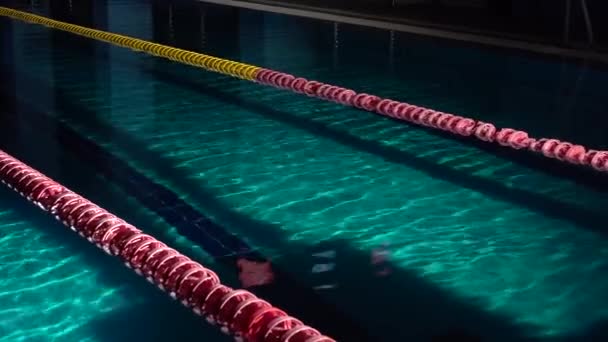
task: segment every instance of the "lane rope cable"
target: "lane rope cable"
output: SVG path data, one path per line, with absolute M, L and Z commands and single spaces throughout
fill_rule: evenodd
M 0 181 L 51 215 L 75 232 L 109 254 L 120 258 L 124 264 L 193 311 L 198 315 L 204 317 L 211 323 L 219 325 L 223 332 L 232 334 L 237 341 L 266 342 L 336 342 L 328 337 L 245 290 L 231 288 L 222 284 L 215 273 L 123 220 L 68 189 L 6 153 L 0 150 Z
M 54 20 L 44 17 L 0 6 L 0 15 L 30 23 L 37 24 L 152 55 L 180 63 L 202 68 L 206 70 L 318 98 L 358 108 L 395 119 L 452 133 L 459 136 L 470 137 L 518 150 L 523 149 L 565 162 L 590 167 L 598 171 L 608 172 L 608 151 L 594 150 L 580 145 L 551 138 L 542 138 L 536 139 L 529 136 L 527 132 L 510 128 L 497 128 L 493 124 L 410 104 L 363 93 L 358 93 L 353 90 L 306 79 L 281 72 L 172 47 L 122 35 L 84 27 Z

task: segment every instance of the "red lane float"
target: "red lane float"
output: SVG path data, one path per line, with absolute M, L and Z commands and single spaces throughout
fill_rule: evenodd
M 492 124 L 438 111 L 388 99 L 383 99 L 376 96 L 363 93 L 357 93 L 353 90 L 296 77 L 288 74 L 267 69 L 260 69 L 255 76 L 256 82 L 326 100 L 362 109 L 400 120 L 453 133 L 457 135 L 476 138 L 486 142 L 495 142 L 501 145 L 515 149 L 524 149 L 541 154 L 547 157 L 570 163 L 591 167 L 599 171 L 608 172 L 608 151 L 600 151 L 587 149 L 583 146 L 561 141 L 554 139 L 536 139 L 529 137 L 526 132 L 508 128 L 498 129 Z
M 301 342 L 335 342 L 331 338 L 324 336 L 316 330 L 289 316 L 269 303 L 244 290 L 235 290 L 222 284 L 215 273 L 124 221 L 0 150 L 0 180 L 10 188 L 16 191 L 33 203 L 53 215 L 67 226 L 109 254 L 121 258 L 127 267 L 131 268 L 197 314 L 206 318 L 209 322 L 218 324 L 224 332 L 234 334 L 236 341 Z

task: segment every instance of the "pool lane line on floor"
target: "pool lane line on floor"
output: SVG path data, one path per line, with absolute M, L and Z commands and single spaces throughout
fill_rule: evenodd
M 236 270 L 239 260 L 269 260 L 264 256 L 254 250 L 245 242 L 183 200 L 174 192 L 144 175 L 90 139 L 81 135 L 67 124 L 56 118 L 32 108 L 21 100 L 17 100 L 20 108 L 24 109 L 19 115 L 26 115 L 30 118 L 29 122 L 38 125 L 38 129 L 54 127 L 57 139 L 62 147 L 75 154 L 78 159 L 85 161 L 101 172 L 103 176 L 115 183 L 168 223 L 176 228 L 178 232 L 199 246 L 218 262 Z M 335 337 L 345 341 L 372 341 L 358 323 L 345 315 L 321 297 L 311 288 L 301 285 L 287 273 L 275 267 L 273 269 L 275 281 L 270 284 L 250 288 L 253 293 L 258 293 L 274 304 L 292 313 Z M 322 317 L 329 317 L 328 321 Z
M 122 35 L 107 32 L 58 21 L 21 11 L 0 7 L 0 15 L 14 19 L 45 26 L 141 52 L 226 75 L 266 85 L 357 108 L 402 121 L 451 133 L 458 136 L 475 138 L 488 143 L 494 143 L 517 150 L 524 149 L 551 158 L 575 165 L 582 165 L 603 172 L 608 172 L 608 152 L 589 149 L 583 146 L 550 138 L 530 138 L 526 132 L 509 128 L 500 129 L 489 123 L 429 109 L 364 93 L 358 93 L 353 90 L 309 80 L 284 73 L 176 48 Z

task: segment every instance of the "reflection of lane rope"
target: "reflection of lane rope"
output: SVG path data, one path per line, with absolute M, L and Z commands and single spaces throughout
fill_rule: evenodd
M 357 93 L 353 90 L 309 80 L 280 72 L 167 46 L 129 37 L 57 21 L 28 13 L 0 7 L 0 15 L 57 29 L 100 41 L 161 57 L 177 62 L 202 68 L 206 70 L 259 83 L 358 108 L 399 120 L 452 133 L 459 136 L 470 137 L 518 150 L 523 149 L 540 154 L 546 157 L 573 164 L 587 166 L 599 171 L 608 172 L 608 151 L 591 150 L 579 145 L 554 139 L 537 139 L 529 137 L 528 132 L 507 128 L 497 128 L 492 124 L 409 104 L 362 93 Z
M 43 210 L 52 214 L 61 222 L 109 254 L 120 258 L 126 265 L 199 315 L 206 317 L 209 322 L 216 323 L 221 326 L 222 331 L 232 333 L 237 340 L 255 341 L 302 342 L 308 341 L 331 342 L 335 340 L 324 336 L 314 329 L 307 326 L 249 292 L 244 290 L 235 290 L 220 283 L 219 279 L 215 273 L 112 214 L 0 150 L 0 180 L 10 188 L 16 191 Z
M 313 285 L 313 289 L 318 291 L 323 290 L 330 290 L 338 287 L 338 283 L 335 282 L 336 257 L 337 255 L 336 251 L 332 249 L 314 253 L 312 255 L 315 259 L 310 271 L 312 276 L 316 280 Z
M 244 258 L 237 259 L 237 266 L 239 270 L 239 280 L 244 288 L 248 288 L 265 285 L 269 285 L 273 283 L 275 277 L 273 272 L 271 263 L 268 261 L 252 261 Z
M 337 280 L 344 276 L 338 275 L 338 264 L 342 264 L 338 259 L 338 254 L 335 249 L 324 249 L 312 254 L 313 262 L 309 272 L 313 282 L 313 289 L 320 291 L 325 291 L 339 288 L 340 286 Z M 380 278 L 389 276 L 392 272 L 392 268 L 390 262 L 390 252 L 388 243 L 384 243 L 379 247 L 372 250 L 370 260 L 372 276 Z M 363 265 L 353 265 L 362 269 L 368 269 Z M 345 261 L 351 268 L 352 260 Z M 368 277 L 367 271 L 362 276 Z
M 371 263 L 374 267 L 376 276 L 384 277 L 390 275 L 392 271 L 390 264 L 390 256 L 389 245 L 386 243 L 381 246 L 382 247 L 377 248 L 372 251 Z

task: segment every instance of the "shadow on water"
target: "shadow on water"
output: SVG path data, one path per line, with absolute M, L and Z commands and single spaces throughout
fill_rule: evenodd
M 453 336 L 467 333 L 479 337 L 484 341 L 531 341 L 535 339 L 527 338 L 535 329 L 513 323 L 512 319 L 483 309 L 481 303 L 469 298 L 462 298 L 423 279 L 416 273 L 397 268 L 389 278 L 379 279 L 369 275 L 370 254 L 351 247 L 348 241 L 331 241 L 330 245 L 344 261 L 344 269 L 336 276 L 341 285 L 340 290 L 331 295 L 328 301 L 334 303 L 343 311 L 366 321 L 361 323 L 372 332 L 375 338 L 358 340 L 390 340 L 396 337 L 407 338 L 417 341 L 432 341 L 445 334 Z M 241 232 L 247 232 L 247 236 L 257 240 L 261 243 L 268 242 L 283 251 L 295 251 L 273 260 L 279 274 L 294 275 L 304 283 L 309 278 L 305 274 L 311 265 L 297 265 L 310 259 L 310 252 L 314 247 L 300 242 L 288 241 L 277 225 L 253 219 L 228 207 L 209 190 L 202 181 L 193 179 L 186 173 L 173 166 L 172 161 L 149 150 L 147 146 L 129 134 L 96 118 L 96 113 L 69 100 L 57 90 L 56 103 L 57 109 L 66 114 L 77 113 L 87 120 L 87 127 L 94 127 L 99 132 L 108 133 L 114 143 L 128 154 L 147 165 L 161 178 L 172 183 L 177 189 L 190 195 L 194 202 L 223 224 Z M 255 289 L 259 295 L 277 302 L 295 302 L 302 301 L 300 310 L 289 311 L 323 330 L 330 331 L 337 328 L 331 326 L 332 320 L 326 318 L 300 298 L 298 292 L 269 293 L 272 287 Z M 103 332 L 116 321 L 112 313 L 97 323 Z M 146 318 L 153 321 L 159 317 L 153 316 Z M 454 340 L 455 337 L 447 337 L 442 340 Z M 133 309 L 136 313 L 146 307 Z M 99 202 L 105 206 L 110 200 Z M 464 340 L 476 341 L 474 337 Z M 133 314 L 129 311 L 125 316 Z
M 583 333 L 577 334 L 559 339 L 560 342 L 575 342 L 598 341 L 608 341 L 608 320 L 603 320 L 595 323 L 588 327 Z
M 587 229 L 604 234 L 608 233 L 605 228 L 596 223 L 605 221 L 608 217 L 606 213 L 601 213 L 582 207 L 563 202 L 544 195 L 520 189 L 509 187 L 500 182 L 494 181 L 435 163 L 429 160 L 419 157 L 412 153 L 371 140 L 364 139 L 343 131 L 329 127 L 325 124 L 316 122 L 234 95 L 229 94 L 191 79 L 185 75 L 179 77 L 158 69 L 140 67 L 154 78 L 169 83 L 173 86 L 195 91 L 232 105 L 237 105 L 275 121 L 281 122 L 318 136 L 330 139 L 360 151 L 378 156 L 389 162 L 403 165 L 422 171 L 435 178 L 450 182 L 459 186 L 473 190 L 507 202 L 526 207 L 547 216 L 570 221 Z M 563 176 L 581 182 L 587 186 L 593 186 L 595 190 L 608 191 L 608 178 L 586 170 L 576 169 L 560 164 L 554 175 Z M 545 169 L 547 165 L 545 160 L 541 160 L 536 156 L 514 156 L 516 161 L 524 163 L 529 166 L 536 166 Z M 416 142 L 412 142 L 410 150 L 417 150 Z M 513 151 L 502 151 L 501 155 L 512 155 Z M 525 154 L 520 151 L 515 151 L 516 155 Z M 440 133 L 432 132 L 438 135 L 444 135 Z

